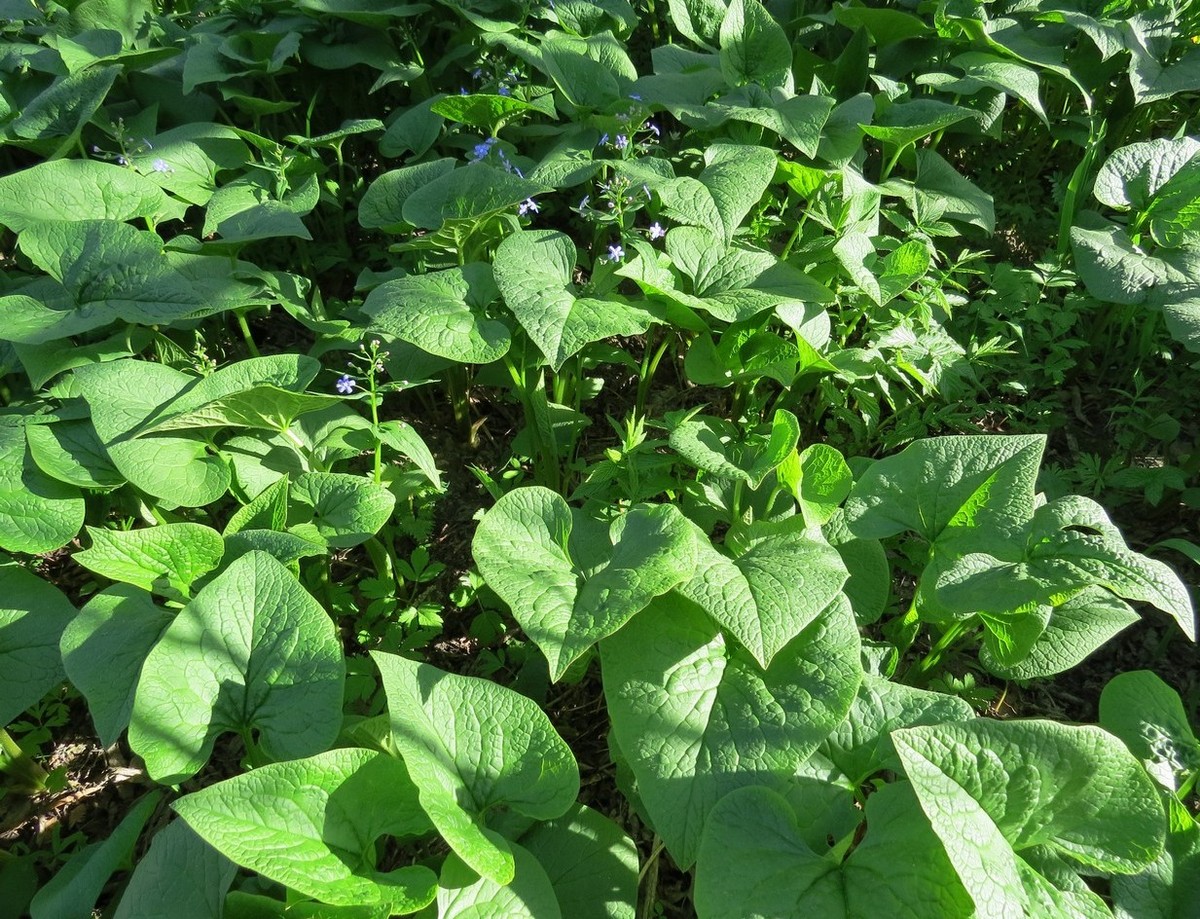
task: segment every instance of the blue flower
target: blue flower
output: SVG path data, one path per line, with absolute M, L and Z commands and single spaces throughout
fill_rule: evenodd
M 639 94 L 631 93 L 629 97 L 630 99 L 638 102 L 642 101 L 642 96 Z
M 470 158 L 470 162 L 477 162 L 487 157 L 492 147 L 496 142 L 496 138 L 491 137 L 475 145 L 472 151 Z
M 578 207 L 580 211 L 584 210 L 588 206 L 590 199 L 590 194 L 585 194 L 581 200 Z
M 619 134 L 615 137 L 614 146 L 619 150 L 623 150 L 628 146 L 629 142 L 628 136 L 624 134 Z
M 345 395 L 352 393 L 356 387 L 356 383 L 350 375 L 347 374 L 340 377 L 336 382 L 335 387 L 338 393 Z
M 619 244 L 610 244 L 608 247 L 608 255 L 610 260 L 615 262 L 620 260 L 624 257 L 625 253 L 621 245 Z
M 598 147 L 606 145 L 609 141 L 609 134 L 606 132 L 601 135 L 601 136 L 597 144 Z
M 656 240 L 665 236 L 667 231 L 662 227 L 660 223 L 656 221 L 648 228 L 649 238 L 652 240 Z
M 511 90 L 507 85 L 502 85 L 498 88 L 497 93 L 502 96 L 506 96 L 506 97 L 511 95 Z
M 152 168 L 155 172 L 162 173 L 174 172 L 165 159 L 159 157 L 154 160 L 152 164 Z
M 519 216 L 525 216 L 531 212 L 536 214 L 540 211 L 540 207 L 532 198 L 528 198 L 519 205 Z

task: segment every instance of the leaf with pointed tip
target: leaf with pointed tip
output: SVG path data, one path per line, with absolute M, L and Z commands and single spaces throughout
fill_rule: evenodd
M 616 739 L 637 781 L 638 791 L 657 832 L 679 866 L 690 866 L 695 860 L 703 828 L 716 802 L 732 790 L 750 785 L 782 786 L 846 716 L 862 676 L 858 632 L 848 603 L 841 597 L 772 658 L 771 666 L 763 670 L 749 653 L 727 640 L 717 625 L 695 604 L 674 593 L 659 599 L 601 645 L 605 695 Z
M 374 841 L 383 835 L 402 838 L 426 834 L 433 827 L 419 805 L 417 791 L 402 761 L 386 754 L 359 748 L 341 748 L 298 760 L 268 764 L 175 800 L 173 808 L 200 837 L 233 862 L 309 896 L 333 905 L 356 906 L 389 905 L 395 913 L 412 913 L 433 901 L 437 881 L 425 866 L 413 866 L 386 873 L 378 872 L 373 860 Z
M 556 371 L 565 361 L 589 343 L 615 336 L 642 334 L 655 319 L 646 309 L 616 300 L 603 300 L 577 296 L 572 280 L 577 256 L 575 246 L 565 234 L 551 230 L 517 231 L 506 237 L 497 248 L 493 264 L 495 282 L 511 312 Z
M 1112 678 L 1104 688 L 1100 698 L 1099 719 L 1100 725 L 1118 736 L 1141 761 L 1150 775 L 1171 792 L 1178 792 L 1181 783 L 1200 770 L 1200 746 L 1178 693 L 1150 670 L 1124 672 Z
M 485 364 L 497 360 L 507 352 L 511 343 L 510 331 L 504 323 L 489 317 L 485 309 L 499 295 L 489 265 L 477 262 L 462 267 L 410 276 L 386 282 L 370 292 L 361 309 L 372 319 L 370 327 L 409 342 L 426 351 L 459 362 Z
M 147 771 L 157 781 L 173 785 L 195 774 L 207 761 L 219 734 L 257 730 L 259 745 L 268 756 L 280 760 L 310 755 L 330 746 L 339 731 L 345 666 L 340 644 L 329 616 L 280 563 L 260 551 L 242 556 L 208 584 L 181 611 L 146 658 L 138 684 L 129 733 L 130 746 L 146 761 Z
M 696 564 L 693 527 L 676 508 L 668 505 L 635 507 L 606 528 L 592 522 L 576 521 L 562 496 L 537 485 L 508 492 L 482 518 L 471 546 L 476 562 L 487 583 L 508 604 L 527 635 L 546 654 L 552 680 L 557 681 L 592 644 L 616 631 L 654 599 L 690 577 Z
M 220 535 L 209 527 L 187 521 L 125 531 L 88 527 L 87 531 L 92 543 L 90 547 L 73 555 L 74 560 L 86 568 L 112 580 L 131 584 L 151 592 L 161 592 L 164 587 L 188 597 L 192 583 L 218 566 L 224 553 L 224 545 Z
M 312 523 L 322 538 L 332 547 L 345 548 L 361 544 L 374 535 L 390 518 L 395 505 L 395 495 L 386 488 L 360 476 L 346 474 L 313 472 L 300 475 L 292 482 L 290 494 L 289 526 Z
M 176 820 L 155 834 L 149 851 L 138 863 L 117 907 L 114 919 L 222 919 L 224 898 L 236 874 L 236 866 L 204 841 L 181 820 Z
M 514 847 L 487 824 L 507 810 L 537 819 L 552 819 L 565 813 L 578 795 L 579 775 L 574 756 L 539 707 L 528 698 L 488 680 L 452 674 L 390 654 L 372 652 L 386 691 L 394 742 L 420 792 L 420 804 L 457 855 L 481 876 L 504 886 L 514 878 Z
M 26 427 L 22 425 L 0 425 L 0 547 L 8 551 L 39 554 L 59 548 L 74 538 L 82 525 L 85 508 L 84 500 L 78 489 L 48 476 L 34 462 L 26 443 Z
M 59 646 L 60 636 L 75 614 L 74 608 L 58 589 L 25 570 L 10 564 L 0 565 L 0 726 L 6 725 L 63 680 L 64 673 Z

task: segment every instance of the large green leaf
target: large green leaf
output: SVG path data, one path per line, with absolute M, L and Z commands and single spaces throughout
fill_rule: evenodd
M 207 761 L 217 737 L 226 731 L 257 732 L 257 743 L 269 757 L 279 760 L 311 755 L 331 745 L 341 724 L 341 703 L 345 668 L 340 643 L 328 615 L 281 564 L 261 551 L 240 557 L 206 587 L 181 611 L 146 658 L 138 685 L 129 732 L 130 744 L 146 762 L 148 773 L 159 782 L 176 783 L 196 773 Z
M 371 327 L 411 343 L 425 351 L 459 362 L 486 364 L 498 359 L 507 352 L 511 342 L 510 330 L 504 323 L 489 317 L 485 308 L 499 295 L 488 266 L 483 263 L 473 263 L 463 267 L 415 275 L 386 282 L 371 292 L 363 305 L 363 311 L 372 318 Z
M 713 809 L 705 825 L 697 864 L 695 898 L 698 919 L 776 919 L 802 916 L 871 919 L 882 916 L 964 919 L 975 915 L 971 901 L 956 878 L 939 841 L 929 829 L 908 786 L 897 782 L 873 792 L 866 802 L 865 833 L 844 859 L 823 851 L 818 854 L 804 838 L 799 816 L 787 799 L 765 787 L 746 787 L 726 795 Z
M 222 457 L 210 455 L 204 440 L 179 436 L 133 437 L 137 428 L 195 382 L 194 378 L 160 364 L 138 360 L 122 360 L 87 366 L 74 371 L 81 392 L 91 408 L 93 423 L 115 466 L 130 483 L 152 495 L 183 506 L 195 507 L 210 504 L 222 496 L 229 487 L 231 473 Z
M 552 820 L 540 822 L 521 838 L 520 846 L 536 857 L 550 880 L 563 916 L 572 919 L 633 919 L 636 907 L 638 883 L 638 854 L 635 844 L 614 822 L 597 811 L 582 805 L 574 805 L 566 814 Z
M 63 420 L 47 424 L 28 424 L 25 430 L 30 456 L 41 471 L 59 481 L 82 488 L 109 489 L 124 484 L 125 480 L 112 463 L 92 424 L 87 420 Z
M 535 819 L 552 819 L 565 813 L 578 795 L 579 771 L 573 755 L 539 707 L 528 698 L 491 681 L 452 674 L 393 655 L 376 652 L 372 655 L 381 673 L 388 700 L 393 740 L 420 792 L 420 804 L 456 854 L 479 875 L 499 885 L 509 884 L 514 878 L 514 848 L 493 826 L 509 811 Z
M 927 98 L 921 98 L 909 101 L 890 103 L 873 123 L 860 123 L 859 127 L 864 133 L 898 147 L 913 145 L 918 140 L 967 119 L 976 118 L 977 114 L 974 110 Z
M 483 163 L 475 163 L 443 173 L 428 180 L 407 195 L 402 206 L 402 217 L 406 223 L 433 231 L 439 230 L 448 222 L 472 223 L 507 210 L 513 210 L 524 200 L 551 190 L 549 186 L 526 179 Z
M 0 565 L 0 699 L 0 727 L 8 723 L 62 681 L 64 673 L 59 646 L 60 636 L 76 612 L 67 598 L 55 587 L 23 569 L 10 564 Z
M 34 919 L 81 919 L 93 914 L 93 908 L 113 873 L 129 859 L 143 827 L 157 806 L 161 793 L 154 790 L 143 797 L 127 811 L 110 836 L 101 841 L 93 842 L 77 852 L 70 859 L 47 884 L 40 889 L 30 904 L 30 916 Z
M 704 154 L 704 168 L 697 178 L 686 176 L 654 183 L 650 186 L 658 193 L 668 217 L 674 221 L 708 229 L 729 244 L 741 222 L 762 196 L 774 175 L 776 164 L 775 152 L 765 147 L 716 143 L 706 147 Z
M 173 807 L 196 833 L 228 859 L 303 894 L 333 905 L 360 906 L 388 905 L 393 913 L 412 913 L 433 901 L 437 879 L 427 867 L 417 865 L 386 872 L 376 871 L 373 842 L 381 836 L 408 837 L 424 835 L 433 828 L 419 803 L 416 789 L 403 763 L 385 754 L 361 748 L 342 748 L 294 761 L 270 764 L 199 790 L 174 802 Z
M 141 589 L 126 585 L 116 585 L 95 595 L 66 626 L 61 638 L 62 662 L 70 682 L 84 695 L 96 731 L 105 747 L 115 743 L 130 722 L 136 688 L 144 660 L 175 616 L 174 611 L 156 606 L 148 593 Z
M 656 830 L 680 867 L 689 867 L 695 859 L 702 829 L 715 803 L 732 790 L 751 785 L 780 786 L 846 716 L 862 676 L 858 634 L 848 602 L 840 598 L 776 655 L 764 671 L 748 652 L 732 644 L 701 608 L 674 593 L 658 600 L 601 645 L 605 695 L 617 742 L 637 780 L 638 790 Z
M 10 551 L 37 554 L 51 551 L 62 546 L 75 537 L 82 525 L 85 508 L 84 500 L 78 489 L 48 476 L 34 463 L 26 444 L 26 429 L 23 425 L 0 424 L 0 548 Z
M 359 204 L 358 219 L 362 226 L 369 228 L 397 229 L 409 225 L 403 214 L 404 204 L 412 194 L 433 180 L 454 170 L 454 159 L 444 158 L 386 172 L 375 179 L 368 188 Z
M 26 140 L 71 136 L 80 130 L 94 114 L 100 106 L 122 68 L 110 65 L 92 67 L 58 78 L 48 87 L 21 107 L 20 115 L 5 127 L 10 136 Z
M 221 919 L 225 896 L 237 870 L 236 866 L 204 841 L 183 820 L 176 820 L 156 833 L 148 853 L 140 859 L 116 909 L 113 919 Z
M 695 575 L 676 588 L 680 594 L 697 604 L 742 644 L 762 667 L 767 668 L 776 654 L 833 602 L 848 575 L 839 553 L 825 540 L 818 529 L 805 529 L 802 518 L 793 518 L 781 526 L 758 526 L 725 543 L 732 555 L 726 555 L 713 546 L 700 528 L 693 525 L 697 550 Z
M 72 556 L 76 562 L 105 577 L 137 586 L 147 591 L 162 591 L 165 586 L 178 595 L 188 596 L 193 582 L 218 566 L 224 553 L 222 537 L 215 530 L 200 524 L 183 522 L 125 531 L 87 527 L 92 546 Z
M 1158 792 L 1138 762 L 1117 739 L 1096 727 L 1067 725 L 1037 720 L 1003 722 L 980 718 L 967 722 L 894 730 L 891 738 L 935 830 L 950 849 L 971 832 L 941 808 L 944 803 L 957 810 L 961 802 L 949 804 L 948 797 L 970 797 L 1016 853 L 1035 846 L 1047 847 L 1087 867 L 1120 874 L 1136 874 L 1156 859 L 1163 849 L 1166 822 Z
M 852 532 L 860 538 L 885 538 L 911 529 L 933 543 L 947 527 L 1013 526 L 1029 519 L 1033 514 L 1035 481 L 1045 443 L 1043 435 L 1014 435 L 1010 436 L 955 436 L 932 438 L 916 442 L 897 455 L 877 461 L 860 476 L 846 502 L 846 519 Z
M 690 577 L 696 565 L 693 528 L 677 509 L 670 506 L 639 506 L 616 520 L 607 528 L 585 518 L 575 519 L 562 496 L 537 485 L 508 492 L 480 521 L 472 546 L 477 565 L 490 587 L 506 602 L 528 636 L 545 654 L 555 681 L 593 644 L 616 631 L 654 599 Z
M 151 180 L 130 169 L 92 160 L 62 159 L 43 163 L 0 178 L 0 223 L 19 233 L 33 224 L 49 220 L 80 220 L 99 219 L 127 221 L 142 217 L 158 222 L 182 218 L 186 206 L 170 198 Z
M 395 495 L 386 488 L 360 476 L 338 473 L 314 473 L 302 474 L 293 480 L 290 491 L 289 526 L 312 523 L 320 536 L 332 547 L 345 548 L 361 544 L 374 535 L 389 520 L 395 505 Z
M 536 858 L 520 845 L 510 843 L 516 872 L 510 882 L 502 884 L 486 876 L 482 876 L 456 855 L 451 855 L 443 865 L 437 892 L 437 919 L 563 919 L 563 914 L 546 871 Z
M 1129 209 L 1137 213 L 1147 210 L 1154 198 L 1169 180 L 1200 153 L 1200 141 L 1189 136 L 1173 140 L 1161 139 L 1130 144 L 1122 147 L 1112 153 L 1097 172 L 1093 192 L 1098 201 L 1106 205 L 1121 210 Z
M 1118 674 L 1109 681 L 1101 694 L 1099 720 L 1101 725 L 1119 737 L 1158 782 L 1172 792 L 1178 792 L 1182 783 L 1200 772 L 1200 745 L 1178 693 L 1150 670 L 1138 670 Z
M 719 58 L 722 71 L 732 85 L 754 83 L 769 88 L 791 83 L 792 47 L 783 29 L 772 17 L 758 0 L 731 0 L 721 26 L 719 36 Z
M 556 230 L 517 231 L 506 237 L 497 249 L 493 264 L 495 282 L 512 313 L 555 370 L 587 344 L 614 336 L 642 334 L 655 318 L 644 309 L 615 300 L 603 300 L 577 296 L 572 280 L 575 271 L 576 249 L 570 238 Z

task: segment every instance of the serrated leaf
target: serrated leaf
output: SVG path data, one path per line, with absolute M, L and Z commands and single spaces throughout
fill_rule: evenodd
M 514 879 L 514 847 L 488 825 L 489 815 L 494 819 L 507 809 L 543 821 L 563 815 L 574 801 L 579 789 L 579 770 L 569 748 L 533 701 L 491 681 L 449 673 L 393 655 L 374 651 L 388 699 L 393 741 L 420 792 L 421 805 L 454 852 L 478 874 L 497 884 L 507 885 Z
M 138 685 L 129 733 L 130 746 L 146 761 L 148 773 L 161 783 L 176 783 L 196 773 L 207 761 L 217 737 L 227 731 L 257 731 L 261 749 L 273 759 L 290 759 L 312 754 L 331 745 L 340 727 L 344 664 L 340 644 L 328 615 L 281 564 L 262 552 L 252 552 L 238 559 L 200 591 L 179 614 L 147 656 Z
M 601 645 L 605 694 L 616 740 L 637 780 L 638 790 L 656 830 L 681 868 L 694 863 L 703 827 L 717 801 L 734 789 L 752 785 L 780 786 L 846 716 L 862 675 L 858 635 L 848 603 L 839 599 L 776 655 L 764 671 L 748 653 L 727 640 L 715 623 L 694 604 L 674 593 L 661 598 Z

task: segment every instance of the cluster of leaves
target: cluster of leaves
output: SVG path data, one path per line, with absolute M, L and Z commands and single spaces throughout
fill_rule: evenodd
M 1200 754 L 1178 696 L 1147 672 L 1118 675 L 1101 699 L 1101 727 L 987 717 L 949 688 L 957 673 L 995 683 L 1052 678 L 1078 664 L 1153 607 L 1196 641 L 1189 590 L 1169 566 L 1133 549 L 1096 500 L 1040 486 L 1046 407 L 1092 343 L 1066 337 L 1113 304 L 1128 310 L 1105 334 L 1195 385 L 1186 352 L 1200 352 L 1200 143 L 1174 122 L 1200 88 L 1197 12 L 1167 3 L 836 4 L 685 0 L 637 11 L 624 0 L 414 4 L 384 0 L 264 0 L 248 4 L 0 0 L 0 230 L 9 253 L 0 266 L 0 736 L 6 795 L 52 793 L 31 711 L 53 696 L 88 716 L 100 745 L 130 751 L 148 787 L 109 834 L 53 865 L 35 851 L 0 856 L 0 897 L 34 917 L 379 917 L 632 918 L 652 910 L 629 814 L 694 881 L 689 907 L 702 917 L 911 914 L 913 902 L 936 916 L 1185 917 L 1200 883 L 1200 832 L 1189 810 Z M 542 706 L 549 684 L 591 687 L 605 706 L 620 809 L 581 794 L 580 762 Z M 436 502 L 474 501 L 458 474 L 494 415 L 511 425 L 506 469 L 473 467 L 491 501 L 470 539 L 471 571 L 451 572 L 430 535 Z M 479 606 L 467 632 L 491 657 L 443 670 L 426 653 L 448 617 Z M 999 223 L 1045 260 L 1021 267 L 985 257 Z M 1195 505 L 1200 452 L 1191 451 L 1156 491 Z M 1049 205 L 1057 218 L 1039 228 L 1019 214 L 1022 199 Z M 988 173 L 1007 137 L 1031 160 Z M 435 455 L 413 421 L 460 450 Z M 999 412 L 1016 433 L 978 433 Z

